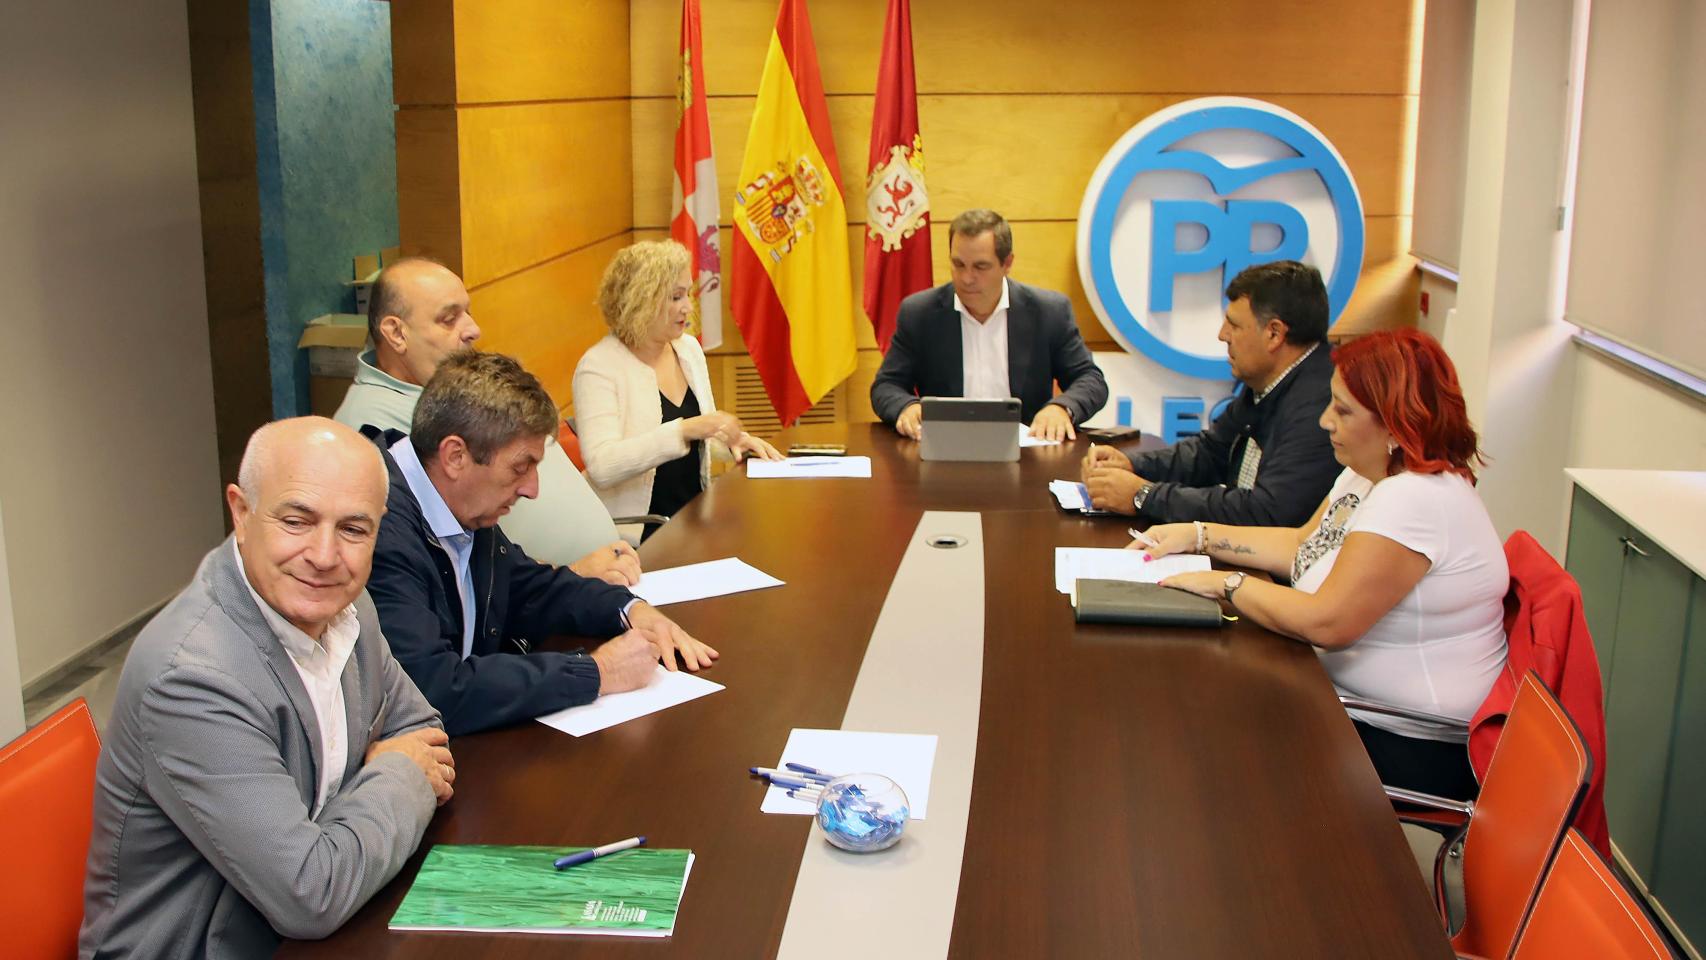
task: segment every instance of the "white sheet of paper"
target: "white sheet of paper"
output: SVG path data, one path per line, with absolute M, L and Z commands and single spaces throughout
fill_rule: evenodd
M 751 458 L 747 460 L 747 476 L 752 479 L 769 478 L 871 478 L 871 459 L 867 456 L 812 456 L 808 457 L 793 457 L 778 461 L 768 461 Z
M 926 816 L 933 763 L 938 739 L 937 735 L 883 733 L 795 728 L 792 732 L 774 769 L 783 770 L 789 761 L 806 764 L 832 775 L 869 772 L 882 774 L 897 783 L 906 794 L 911 810 L 910 819 L 923 820 Z M 787 797 L 785 787 L 769 786 L 761 804 L 762 813 L 814 815 L 816 805 Z
M 1146 562 L 1142 550 L 1057 547 L 1055 553 L 1055 577 L 1057 591 L 1070 595 L 1077 579 L 1106 579 L 1156 583 L 1168 576 L 1189 571 L 1210 570 L 1212 566 L 1208 557 L 1195 554 L 1177 554 Z
M 579 737 L 722 690 L 723 686 L 686 671 L 671 672 L 659 665 L 653 680 L 646 686 L 635 690 L 600 696 L 591 703 L 566 709 L 538 717 L 538 721 L 566 733 Z
M 1052 446 L 1061 444 L 1062 440 L 1049 440 L 1032 437 L 1029 432 L 1030 428 L 1024 424 L 1019 424 L 1018 428 L 1019 434 L 1019 444 L 1021 448 L 1043 446 Z
M 658 570 L 645 571 L 637 584 L 630 591 L 653 607 L 784 585 L 784 581 L 771 576 L 735 557 Z

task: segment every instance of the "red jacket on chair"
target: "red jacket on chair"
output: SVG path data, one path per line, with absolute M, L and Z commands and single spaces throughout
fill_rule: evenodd
M 1610 851 L 1603 799 L 1606 767 L 1604 700 L 1597 656 L 1590 637 L 1577 584 L 1530 534 L 1518 530 L 1504 544 L 1511 579 L 1506 601 L 1505 625 L 1509 643 L 1508 663 L 1470 724 L 1469 754 L 1478 779 L 1485 774 L 1521 679 L 1530 668 L 1536 671 L 1580 729 L 1594 761 L 1587 792 L 1573 824 L 1608 858 Z

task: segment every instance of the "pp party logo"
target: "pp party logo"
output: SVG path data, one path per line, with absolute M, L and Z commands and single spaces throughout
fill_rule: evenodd
M 1281 107 L 1248 98 L 1215 97 L 1191 100 L 1160 110 L 1130 129 L 1101 160 L 1083 197 L 1078 223 L 1078 264 L 1082 283 L 1102 324 L 1127 351 L 1140 353 L 1181 374 L 1210 381 L 1231 379 L 1224 346 L 1215 341 L 1225 307 L 1223 291 L 1230 279 L 1247 266 L 1282 259 L 1298 259 L 1322 269 L 1334 322 L 1348 303 L 1362 268 L 1365 241 L 1362 205 L 1353 177 L 1338 151 L 1308 122 Z

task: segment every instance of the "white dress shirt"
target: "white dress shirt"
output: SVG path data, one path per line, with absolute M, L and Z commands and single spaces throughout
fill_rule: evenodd
M 1013 396 L 1008 367 L 1008 324 L 1009 294 L 1007 282 L 1003 277 L 1001 295 L 997 306 L 985 322 L 980 323 L 972 317 L 955 293 L 953 304 L 961 318 L 963 373 L 963 397 L 971 399 L 1005 399 Z
M 245 583 L 268 625 L 288 654 L 305 688 L 314 711 L 321 742 L 321 752 L 317 796 L 309 816 L 317 817 L 329 797 L 338 791 L 348 759 L 349 742 L 346 703 L 341 682 L 342 674 L 359 636 L 359 621 L 353 604 L 347 606 L 332 619 L 317 642 L 280 615 L 257 593 L 248 578 L 241 554 L 233 538 L 233 550 Z

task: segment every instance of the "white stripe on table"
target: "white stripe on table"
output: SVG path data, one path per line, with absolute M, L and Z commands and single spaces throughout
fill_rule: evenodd
M 841 729 L 864 731 L 939 735 L 931 781 L 929 820 L 909 822 L 899 845 L 869 856 L 848 853 L 828 845 L 814 819 L 792 897 L 779 952 L 781 958 L 943 957 L 948 951 L 962 863 L 979 723 L 984 629 L 984 571 L 980 513 L 931 511 L 924 513 L 895 575 L 856 680 Z M 963 537 L 964 545 L 949 550 L 929 545 L 931 540 L 944 536 Z

